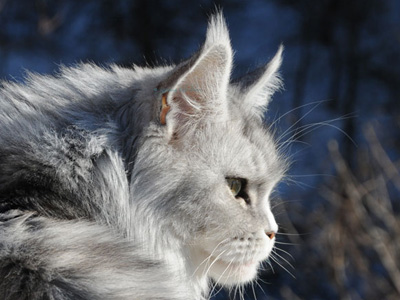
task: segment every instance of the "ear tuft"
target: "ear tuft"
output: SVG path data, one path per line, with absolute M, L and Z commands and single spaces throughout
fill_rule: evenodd
M 225 45 L 227 48 L 231 49 L 231 47 L 229 33 L 226 22 L 222 14 L 222 13 L 219 12 L 211 16 L 209 23 L 209 25 L 207 31 L 206 40 L 204 45 L 205 49 L 216 45 L 219 44 Z

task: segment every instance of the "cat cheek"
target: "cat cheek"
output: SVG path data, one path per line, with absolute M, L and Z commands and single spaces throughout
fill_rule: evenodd
M 263 250 L 263 255 L 265 256 L 261 259 L 263 260 L 267 259 L 270 255 L 274 247 L 275 243 L 275 239 L 269 240 L 271 239 L 269 239 L 266 244 Z

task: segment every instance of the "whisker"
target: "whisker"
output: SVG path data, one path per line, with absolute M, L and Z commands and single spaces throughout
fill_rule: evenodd
M 290 257 L 291 257 L 292 260 L 296 260 L 294 258 L 289 252 L 282 249 L 278 247 L 275 247 L 274 249 L 282 252 L 286 254 Z
M 289 177 L 288 177 L 283 180 L 288 184 L 293 184 L 300 188 L 305 189 L 303 188 L 311 189 L 315 189 L 315 186 L 313 186 L 309 184 L 293 179 Z
M 208 257 L 205 258 L 197 267 L 192 274 L 192 278 L 198 270 L 203 264 L 207 262 L 207 264 L 210 260 L 212 256 L 219 246 L 223 243 L 229 239 L 225 239 L 223 240 L 215 246 L 215 247 Z M 203 275 L 205 275 L 204 273 Z
M 210 293 L 211 296 L 215 290 L 215 288 L 218 284 L 220 280 L 223 276 L 227 270 L 228 270 L 231 265 L 233 261 L 230 261 L 230 263 L 228 265 L 216 281 L 216 283 Z M 218 293 L 222 288 L 222 287 L 217 291 Z
M 257 297 L 255 291 L 254 285 L 254 281 L 252 282 L 251 283 L 251 287 L 254 299 L 257 300 Z
M 292 236 L 300 236 L 309 235 L 312 233 L 287 233 L 277 232 L 277 235 Z
M 270 259 L 267 259 L 262 265 L 262 267 L 261 265 L 262 270 L 268 271 L 268 270 L 265 265 L 265 267 L 264 267 L 265 263 L 270 267 L 271 270 L 274 275 L 275 273 L 275 271 L 272 264 L 271 265 Z M 262 278 L 258 279 L 261 280 L 261 279 Z
M 257 279 L 257 281 L 255 281 L 255 283 L 259 288 L 266 297 L 267 295 L 262 287 L 258 282 L 259 280 L 263 281 L 261 279 Z
M 271 285 L 272 284 L 268 282 L 264 280 L 263 281 L 260 277 L 259 282 L 260 280 L 263 284 L 267 285 Z
M 300 178 L 309 177 L 316 177 L 314 176 L 323 177 L 336 177 L 335 175 L 323 173 L 314 173 L 312 174 L 290 174 L 285 176 L 290 177 L 302 177 Z M 299 199 L 298 201 L 300 201 Z
M 271 253 L 271 256 L 270 256 L 273 261 L 284 270 L 292 277 L 295 279 L 297 278 L 286 268 L 281 264 L 279 262 L 277 259 L 278 258 L 275 258 Z
M 298 202 L 302 202 L 302 200 L 288 200 L 286 201 L 280 201 L 275 203 L 277 204 L 275 204 L 271 207 L 271 211 L 272 210 L 281 205 L 291 203 Z
M 285 262 L 294 270 L 295 270 L 295 267 L 286 259 L 281 255 L 274 251 L 273 254 L 275 255 L 281 259 Z
M 277 141 L 278 143 L 285 137 L 290 133 L 291 133 L 291 129 L 292 129 L 307 116 L 313 112 L 321 103 L 316 103 L 311 109 L 300 118 L 287 129 L 283 132 L 283 134 L 279 137 Z
M 233 299 L 236 299 L 236 296 L 239 286 L 235 286 L 235 291 L 234 292 Z
M 295 111 L 311 105 L 323 103 L 328 101 L 330 100 L 323 100 L 319 101 L 315 101 L 298 106 L 288 111 L 282 115 L 278 118 L 273 121 L 273 123 L 269 126 L 273 127 L 277 123 L 283 118 L 289 114 Z
M 202 274 L 205 276 L 209 273 L 209 272 L 211 268 L 219 258 L 221 256 L 227 251 L 225 250 L 221 252 L 212 262 L 209 266 L 205 273 Z M 211 255 L 210 256 L 211 258 Z
M 290 183 L 295 185 L 299 187 L 300 188 L 314 189 L 316 187 L 297 180 L 295 180 L 289 177 L 285 178 L 284 181 L 285 181 L 289 184 Z
M 310 125 L 310 127 L 302 129 L 301 131 L 296 133 L 295 136 L 296 139 L 299 139 L 308 134 L 324 126 L 333 128 L 337 130 L 345 136 L 346 136 L 356 147 L 357 145 L 353 139 L 343 130 L 337 126 L 329 123 L 336 120 L 334 118 L 334 120 L 321 122 L 315 123 Z M 303 133 L 299 135 L 296 135 L 300 133 Z M 308 131 L 306 130 L 311 129 Z
M 244 300 L 244 287 L 245 286 L 241 285 L 239 290 L 240 292 L 240 299 L 243 300 Z
M 276 244 L 289 245 L 293 246 L 297 246 L 300 244 L 294 243 L 289 243 L 285 242 L 275 241 Z
M 304 125 L 299 127 L 292 130 L 293 127 L 297 122 L 290 127 L 277 139 L 278 147 L 277 146 L 278 151 L 282 151 L 286 146 L 291 145 L 296 142 L 296 143 L 300 142 L 297 140 L 323 126 L 331 127 L 337 130 L 347 137 L 354 145 L 356 145 L 355 141 L 345 132 L 339 127 L 332 124 L 332 123 L 354 117 L 351 113 L 343 116 L 326 121 L 313 123 Z M 293 134 L 286 141 L 282 141 L 288 134 Z M 313 107 L 306 115 L 313 111 L 317 107 Z

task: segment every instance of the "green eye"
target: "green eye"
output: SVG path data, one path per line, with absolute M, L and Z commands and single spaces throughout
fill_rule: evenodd
M 234 197 L 237 197 L 241 191 L 242 187 L 242 182 L 240 179 L 234 178 L 226 178 L 227 183 Z
M 230 189 L 233 196 L 237 199 L 243 199 L 246 204 L 251 205 L 251 201 L 249 196 L 246 191 L 247 189 L 248 184 L 247 180 L 242 178 L 226 177 L 226 181 L 228 186 Z

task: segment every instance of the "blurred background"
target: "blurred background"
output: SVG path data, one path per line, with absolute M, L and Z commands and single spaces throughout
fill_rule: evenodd
M 79 62 L 94 62 L 101 65 L 115 63 L 126 66 L 168 64 L 189 56 L 204 40 L 208 16 L 218 7 L 222 7 L 230 29 L 236 64 L 233 75 L 238 76 L 268 61 L 283 42 L 285 49 L 282 76 L 285 82 L 285 90 L 275 95 L 265 121 L 276 128 L 277 138 L 286 154 L 291 157 L 292 166 L 285 182 L 279 186 L 272 203 L 281 231 L 277 238 L 277 247 L 272 258 L 266 263 L 257 283 L 237 290 L 227 291 L 214 290 L 214 299 L 400 299 L 400 42 L 400 0 L 233 0 L 229 1 L 93 0 L 0 0 L 0 76 L 2 80 L 22 81 L 27 70 L 43 73 L 55 73 L 61 64 L 70 65 Z

